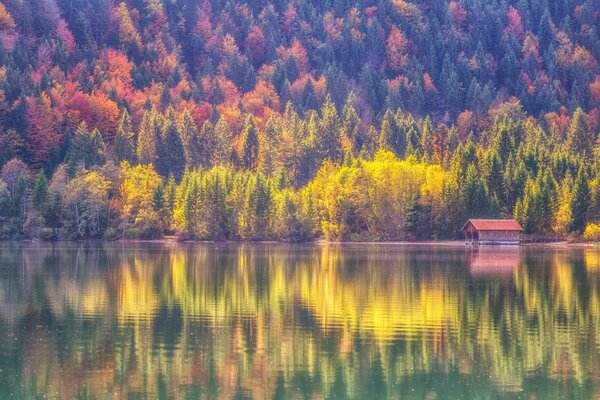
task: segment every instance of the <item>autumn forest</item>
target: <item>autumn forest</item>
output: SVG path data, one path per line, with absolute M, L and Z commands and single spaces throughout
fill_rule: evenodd
M 79 239 L 159 238 L 171 234 L 183 239 L 236 240 L 417 240 L 454 238 L 467 217 L 517 218 L 527 233 L 600 241 L 600 7 L 596 0 L 443 1 L 421 0 L 294 0 L 290 1 L 158 0 L 0 0 L 0 238 Z

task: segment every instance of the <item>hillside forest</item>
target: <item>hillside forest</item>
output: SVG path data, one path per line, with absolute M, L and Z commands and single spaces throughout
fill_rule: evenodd
M 312 240 L 411 240 L 456 238 L 467 217 L 517 218 L 527 233 L 600 240 L 600 6 L 596 0 L 413 0 L 294 0 L 236 1 L 226 0 L 1 0 L 0 5 L 0 238 L 83 239 L 155 238 L 173 234 L 183 239 L 308 241 Z

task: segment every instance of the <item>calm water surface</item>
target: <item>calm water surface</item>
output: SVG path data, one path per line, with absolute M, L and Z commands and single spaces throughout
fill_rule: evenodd
M 0 399 L 21 398 L 330 399 L 455 399 L 462 398 L 587 399 L 600 397 L 600 251 L 593 249 L 467 249 L 463 247 L 375 245 L 54 244 L 0 243 Z

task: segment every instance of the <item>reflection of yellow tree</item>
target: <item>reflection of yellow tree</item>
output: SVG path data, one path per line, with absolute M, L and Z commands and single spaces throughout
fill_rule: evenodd
M 198 383 L 203 391 L 218 387 L 220 398 L 232 398 L 240 388 L 255 398 L 272 398 L 281 377 L 288 383 L 309 379 L 314 383 L 305 388 L 319 398 L 342 381 L 349 396 L 362 397 L 364 380 L 381 362 L 384 385 L 399 385 L 416 373 L 431 373 L 442 368 L 456 368 L 461 375 L 484 374 L 504 390 L 523 388 L 523 377 L 546 370 L 550 379 L 574 378 L 578 385 L 599 384 L 598 354 L 600 350 L 599 283 L 594 274 L 595 254 L 588 252 L 526 254 L 511 279 L 471 278 L 464 252 L 453 250 L 414 251 L 383 246 L 185 245 L 111 248 L 106 251 L 86 249 L 55 253 L 41 249 L 27 254 L 21 300 L 0 304 L 1 315 L 25 320 L 26 304 L 40 312 L 46 303 L 69 336 L 60 342 L 56 332 L 44 329 L 24 338 L 23 378 L 36 393 L 71 397 L 85 388 L 89 394 L 110 393 L 123 397 L 138 391 L 157 393 L 162 389 L 180 397 Z M 43 267 L 58 254 L 61 266 L 47 273 Z M 57 343 L 69 342 L 69 347 L 57 349 Z M 0 291 L 9 286 L 0 278 Z M 0 254 L 0 263 L 10 254 Z

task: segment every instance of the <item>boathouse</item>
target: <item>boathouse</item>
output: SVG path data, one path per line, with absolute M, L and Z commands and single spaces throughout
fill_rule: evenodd
M 504 220 L 490 219 L 469 219 L 462 228 L 461 230 L 465 235 L 465 244 L 472 245 L 518 245 L 520 242 L 520 233 L 523 229 L 517 221 L 509 219 Z

